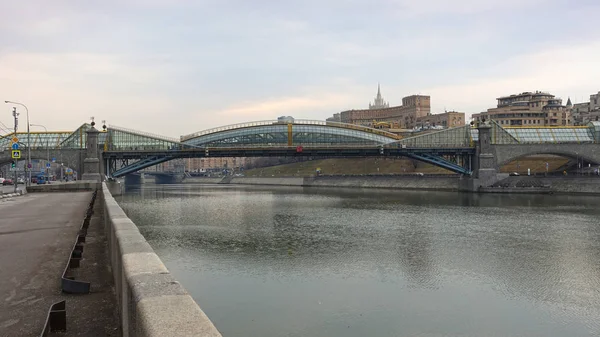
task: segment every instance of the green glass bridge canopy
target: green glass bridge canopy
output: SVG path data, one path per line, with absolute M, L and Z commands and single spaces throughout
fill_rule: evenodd
M 197 147 L 238 147 L 261 146 L 265 147 L 298 146 L 310 146 L 376 145 L 388 144 L 401 139 L 397 135 L 386 131 L 355 125 L 343 123 L 295 119 L 289 121 L 271 120 L 237 124 L 207 130 L 179 137 L 182 143 Z
M 111 152 L 124 151 L 168 150 L 213 147 L 264 147 L 301 146 L 393 146 L 400 145 L 423 148 L 460 148 L 473 147 L 478 140 L 478 129 L 469 125 L 403 138 L 387 131 L 343 123 L 306 120 L 295 120 L 289 123 L 275 120 L 235 124 L 211 129 L 183 136 L 178 139 L 110 125 L 106 130 L 100 130 L 98 142 L 102 150 Z M 546 143 L 600 143 L 600 122 L 592 122 L 585 126 L 553 127 L 503 127 L 491 120 L 491 135 L 493 144 Z M 20 149 L 27 148 L 30 143 L 32 149 L 85 149 L 87 140 L 87 132 L 92 125 L 85 123 L 74 131 L 31 132 L 28 139 L 27 132 L 16 132 Z M 0 151 L 10 150 L 15 133 L 8 133 L 0 137 Z

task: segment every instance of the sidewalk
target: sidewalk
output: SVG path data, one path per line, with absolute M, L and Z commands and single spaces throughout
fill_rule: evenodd
M 91 192 L 70 193 L 37 193 L 11 199 L 0 204 L 0 295 L 0 336 L 34 336 L 39 335 L 43 327 L 49 307 L 52 303 L 66 299 L 67 311 L 67 332 L 61 336 L 111 336 L 118 336 L 118 320 L 114 312 L 114 296 L 111 289 L 110 274 L 106 261 L 105 241 L 99 225 L 99 213 L 93 217 L 88 234 L 90 239 L 86 246 L 82 263 L 85 280 L 92 282 L 92 293 L 80 296 L 61 294 L 60 280 L 92 194 Z

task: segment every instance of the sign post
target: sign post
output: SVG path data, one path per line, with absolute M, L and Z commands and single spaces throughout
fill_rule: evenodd
M 16 107 L 13 107 L 14 127 L 14 135 L 12 139 L 13 145 L 16 144 L 18 149 L 18 138 L 16 137 L 18 126 L 18 115 Z M 20 159 L 20 150 L 12 150 L 11 152 L 11 156 L 13 159 L 14 167 L 16 168 L 17 167 L 16 163 L 18 159 L 19 157 Z M 18 181 L 17 183 L 18 177 L 18 173 L 15 169 L 14 180 L 14 193 L 18 192 L 17 191 Z

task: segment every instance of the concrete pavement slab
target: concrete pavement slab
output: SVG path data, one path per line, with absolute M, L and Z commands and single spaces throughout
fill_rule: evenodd
M 43 326 L 46 314 L 50 304 L 61 299 L 60 279 L 78 230 L 81 225 L 87 205 L 91 197 L 92 192 L 80 192 L 76 193 L 51 193 L 27 194 L 21 197 L 8 199 L 0 204 L 0 276 L 0 336 L 33 336 L 39 334 Z

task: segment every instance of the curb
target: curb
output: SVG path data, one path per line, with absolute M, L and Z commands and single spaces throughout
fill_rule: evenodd
M 26 194 L 26 190 L 18 190 L 17 193 L 12 192 L 14 193 L 4 194 L 0 195 L 0 199 L 1 197 L 2 201 L 5 201 L 5 199 L 10 199 L 16 197 L 21 196 L 25 194 Z

